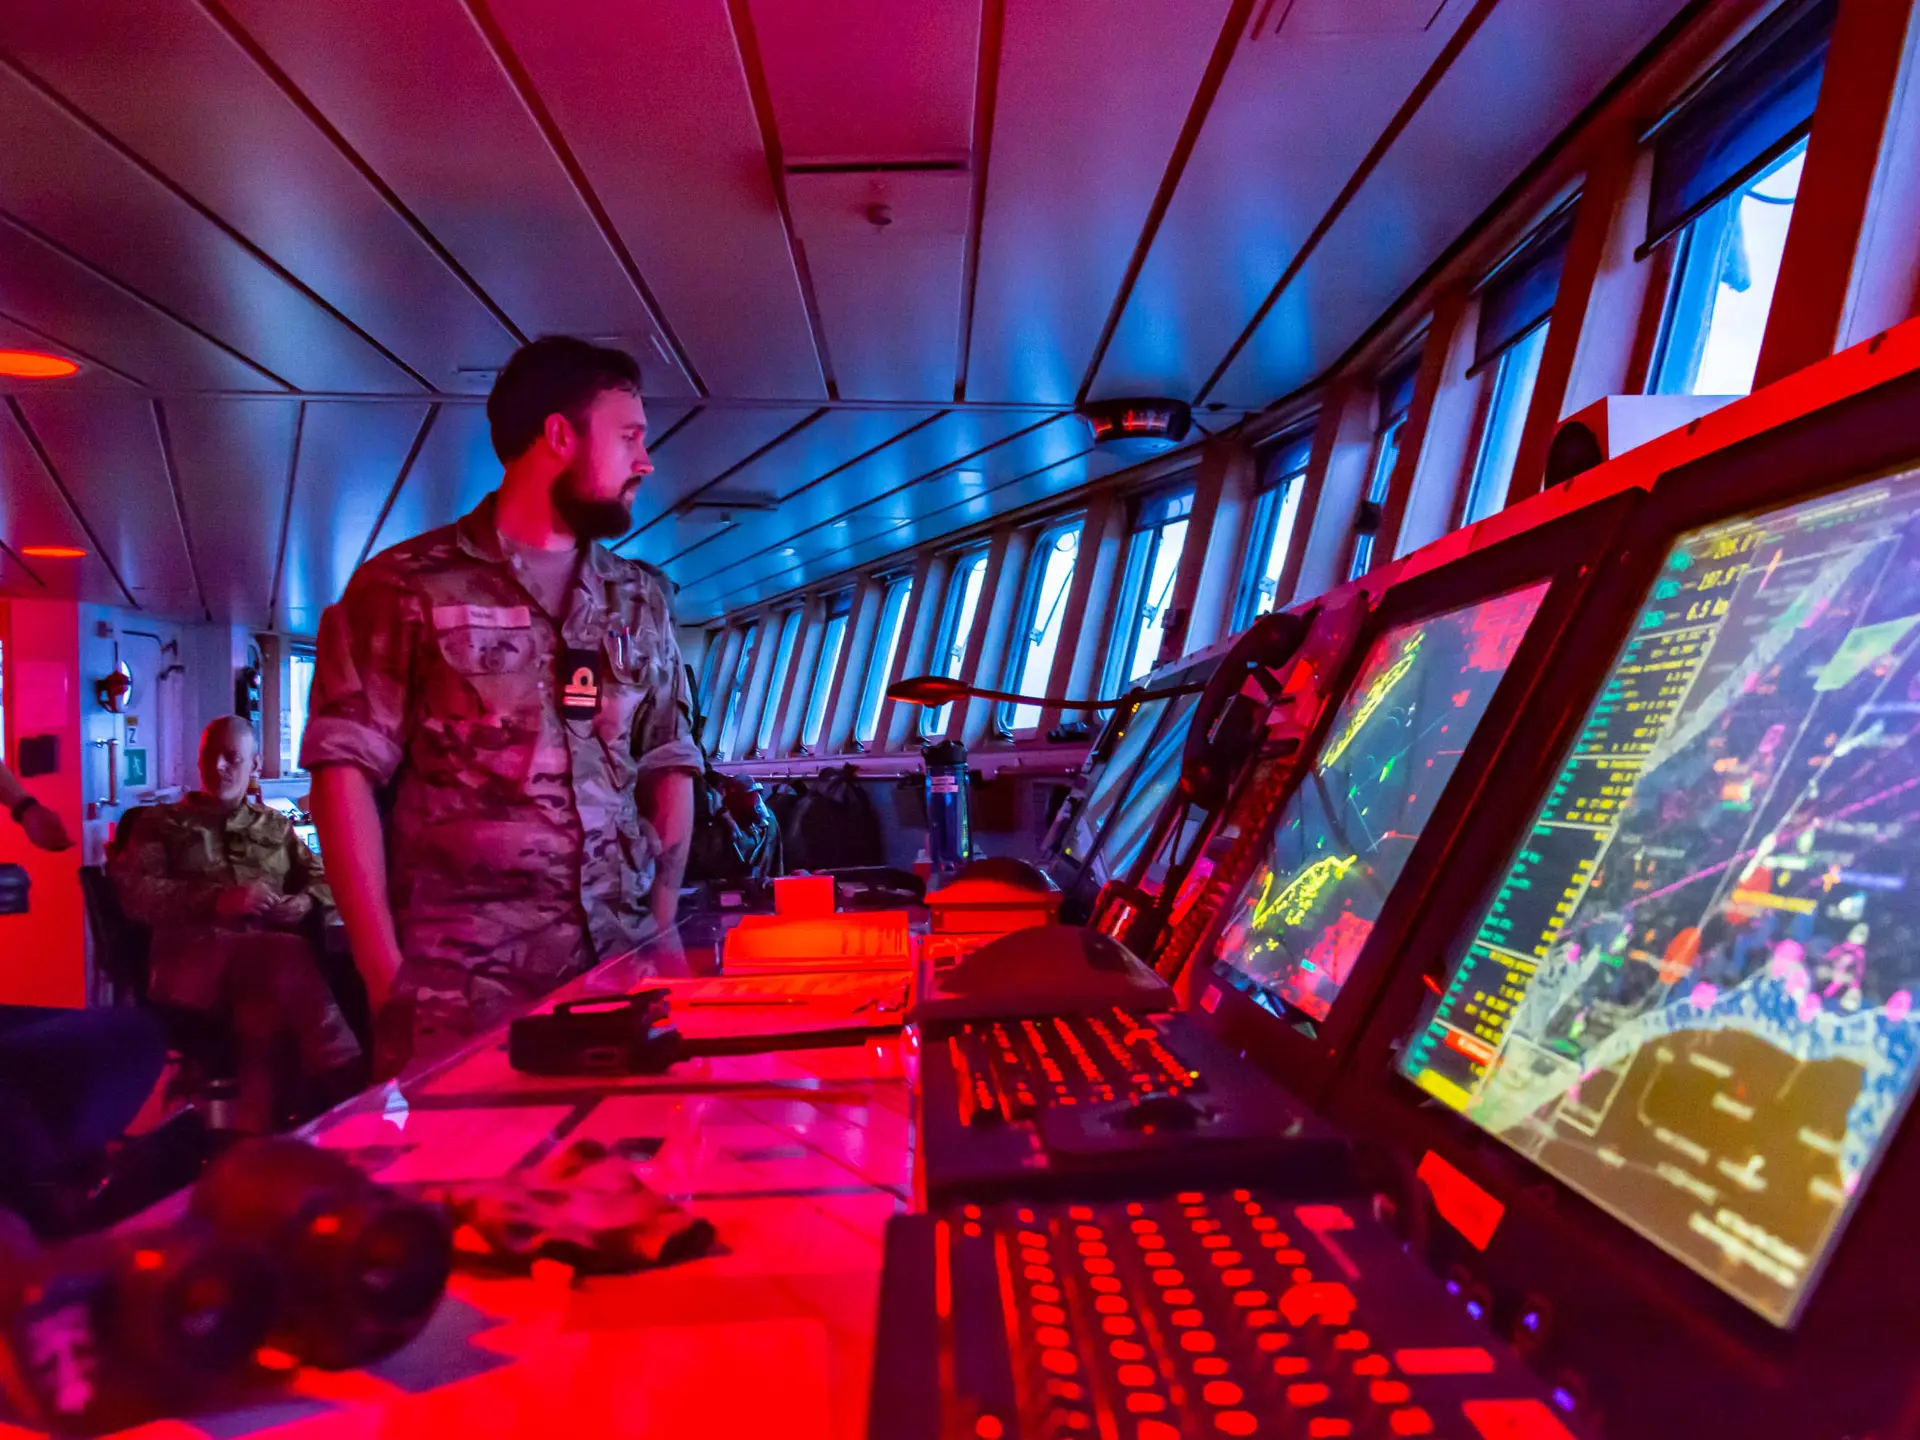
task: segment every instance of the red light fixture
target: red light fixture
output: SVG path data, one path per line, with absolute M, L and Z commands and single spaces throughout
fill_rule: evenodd
M 61 356 L 37 351 L 0 349 L 0 377 L 36 379 L 64 378 L 76 374 L 80 367 L 76 362 Z
M 59 545 L 29 545 L 20 548 L 19 553 L 22 557 L 48 559 L 75 559 L 84 558 L 88 552 L 83 549 Z

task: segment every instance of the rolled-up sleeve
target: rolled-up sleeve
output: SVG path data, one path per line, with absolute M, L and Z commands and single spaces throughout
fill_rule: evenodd
M 352 579 L 342 600 L 325 611 L 321 621 L 307 727 L 302 741 L 300 763 L 308 771 L 332 764 L 355 764 L 382 786 L 392 779 L 404 756 L 415 651 L 423 631 L 423 603 L 394 577 L 364 568 Z
M 676 770 L 698 773 L 705 769 L 705 757 L 692 736 L 690 718 L 691 698 L 686 669 L 669 614 L 663 616 L 661 624 L 665 655 L 664 681 L 649 697 L 633 741 L 637 775 Z

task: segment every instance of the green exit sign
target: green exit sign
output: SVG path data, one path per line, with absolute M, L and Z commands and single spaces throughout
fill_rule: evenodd
M 148 786 L 148 751 L 144 748 L 129 747 L 124 752 L 125 770 L 123 783 L 129 786 Z

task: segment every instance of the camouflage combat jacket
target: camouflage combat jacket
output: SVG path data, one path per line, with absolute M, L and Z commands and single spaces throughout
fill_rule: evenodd
M 348 762 L 366 771 L 383 791 L 390 899 L 404 961 L 395 993 L 467 1010 L 470 1023 L 484 1024 L 512 1001 L 543 993 L 600 959 L 641 945 L 655 930 L 648 902 L 661 842 L 635 804 L 636 779 L 665 770 L 699 771 L 703 762 L 685 720 L 686 677 L 662 587 L 640 564 L 591 545 L 574 580 L 566 616 L 556 625 L 518 578 L 516 559 L 501 545 L 491 496 L 465 518 L 382 552 L 356 571 L 341 602 L 324 612 L 301 759 L 307 769 Z M 562 718 L 560 669 L 568 651 L 599 657 L 600 697 L 593 719 Z
M 332 908 L 333 900 L 320 859 L 300 838 L 288 817 L 275 809 L 249 800 L 227 815 L 206 795 L 194 791 L 179 803 L 130 809 L 114 837 L 107 868 L 122 908 L 132 918 L 154 929 L 154 951 L 149 963 L 158 969 L 190 960 L 196 933 L 215 924 L 215 904 L 221 892 L 232 886 L 257 881 L 282 894 L 309 893 L 317 906 Z

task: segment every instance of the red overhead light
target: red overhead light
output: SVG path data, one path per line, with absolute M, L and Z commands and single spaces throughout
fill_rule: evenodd
M 76 374 L 80 368 L 77 363 L 64 357 L 43 352 L 20 350 L 0 350 L 0 377 L 41 379 L 62 378 Z
M 29 545 L 20 548 L 19 552 L 23 557 L 49 559 L 76 559 L 83 558 L 88 554 L 84 549 L 58 545 Z

